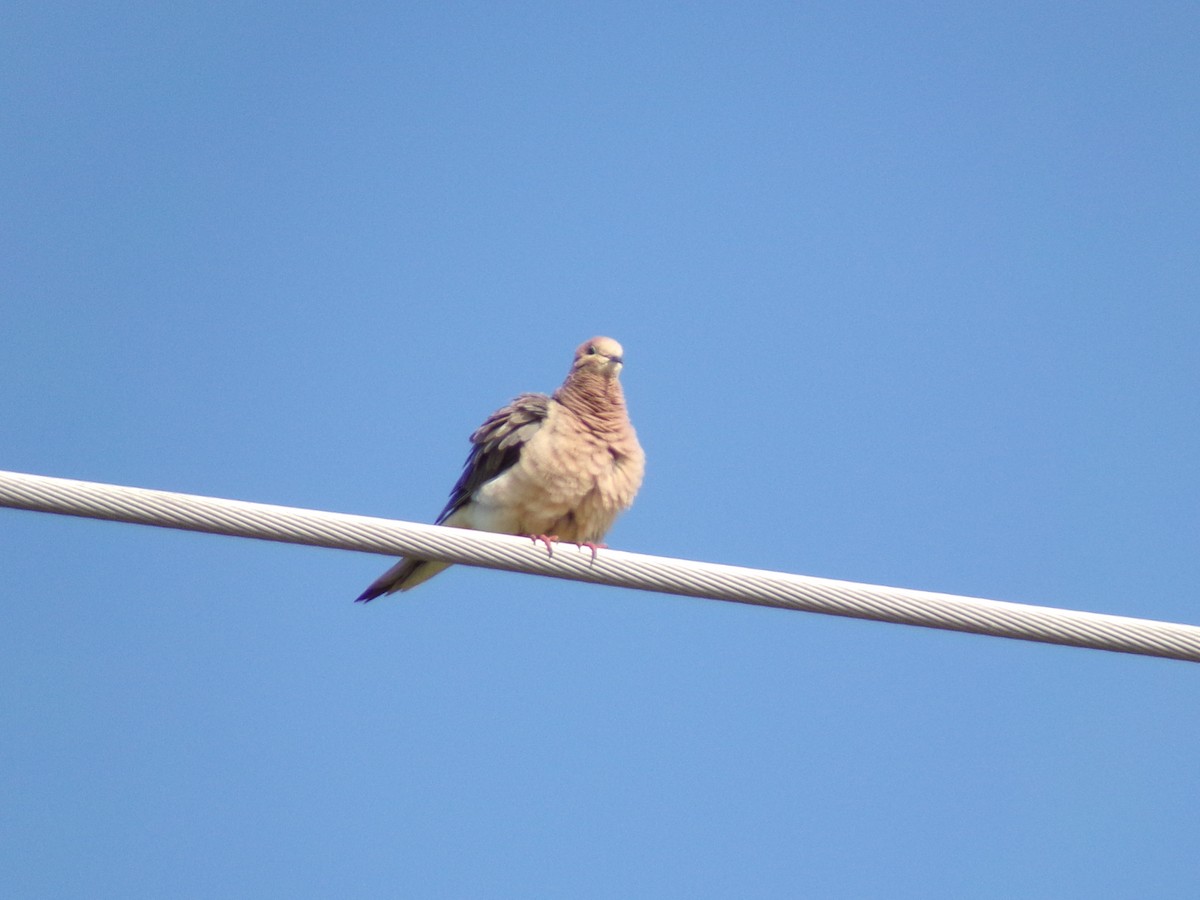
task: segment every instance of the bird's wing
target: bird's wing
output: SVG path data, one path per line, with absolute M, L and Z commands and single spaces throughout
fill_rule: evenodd
M 435 522 L 440 525 L 466 504 L 480 487 L 517 463 L 523 448 L 544 423 L 552 400 L 546 394 L 526 393 L 517 397 L 508 405 L 492 414 L 471 436 L 472 449 L 464 465 L 463 471 L 453 488 L 448 503 Z

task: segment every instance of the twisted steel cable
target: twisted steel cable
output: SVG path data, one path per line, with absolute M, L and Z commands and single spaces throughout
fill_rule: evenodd
M 405 555 L 630 588 L 1026 640 L 1200 662 L 1200 627 L 1196 626 L 849 582 L 603 549 L 593 560 L 590 551 L 562 543 L 552 555 L 529 539 L 415 523 L 0 471 L 0 506 L 156 526 L 398 556 Z

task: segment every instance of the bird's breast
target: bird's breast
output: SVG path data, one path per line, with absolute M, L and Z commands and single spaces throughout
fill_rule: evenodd
M 599 541 L 619 514 L 630 505 L 641 483 L 643 465 L 640 447 L 624 448 L 601 434 L 563 427 L 571 422 L 549 421 L 522 449 L 521 457 L 515 465 L 482 486 L 477 493 L 477 517 L 488 524 L 477 527 L 523 534 L 552 534 L 569 541 Z

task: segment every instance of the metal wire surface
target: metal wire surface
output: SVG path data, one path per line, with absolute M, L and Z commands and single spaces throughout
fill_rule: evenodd
M 522 538 L 415 523 L 0 471 L 0 506 L 156 526 L 398 556 L 405 555 L 644 590 L 1026 640 L 1200 662 L 1200 627 L 1196 626 L 872 585 L 602 549 L 596 557 L 570 544 L 558 545 L 552 555 L 541 545 Z

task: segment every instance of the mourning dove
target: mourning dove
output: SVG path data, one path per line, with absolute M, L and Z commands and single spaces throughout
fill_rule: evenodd
M 555 539 L 595 548 L 619 514 L 631 505 L 644 476 L 644 454 L 628 417 L 619 378 L 624 356 L 620 344 L 608 337 L 596 337 L 577 347 L 570 372 L 553 396 L 526 392 L 490 416 L 471 436 L 472 448 L 447 504 L 435 522 L 439 525 L 528 536 L 546 543 L 548 551 Z M 405 557 L 376 580 L 356 600 L 366 602 L 385 594 L 412 589 L 448 567 L 449 563 Z

